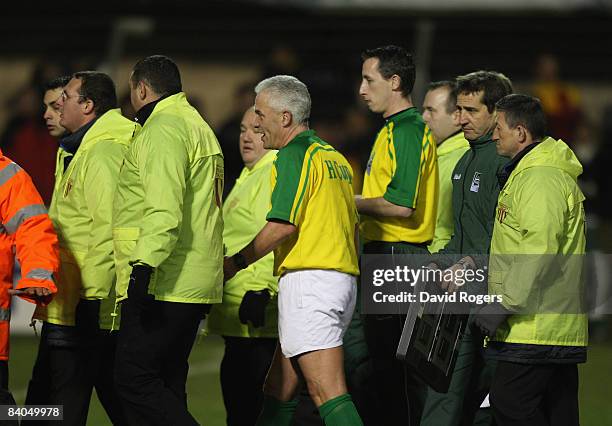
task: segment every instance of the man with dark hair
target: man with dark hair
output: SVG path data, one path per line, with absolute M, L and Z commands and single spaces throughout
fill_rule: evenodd
M 430 83 L 423 102 L 423 119 L 430 129 L 437 145 L 439 176 L 439 188 L 438 207 L 434 238 L 428 248 L 431 253 L 435 253 L 447 244 L 453 233 L 452 182 L 452 172 L 458 161 L 470 146 L 464 137 L 459 124 L 459 112 L 456 105 L 456 81 L 440 81 Z
M 223 291 L 223 253 L 221 205 L 224 178 L 222 153 L 214 133 L 196 110 L 190 105 L 181 89 L 181 78 L 176 64 L 168 57 L 158 55 L 145 58 L 137 63 L 129 81 L 131 101 L 142 129 L 135 138 L 126 155 L 121 171 L 113 212 L 115 259 L 117 267 L 117 297 L 121 303 L 122 323 L 117 349 L 115 376 L 116 386 L 131 425 L 193 425 L 198 424 L 188 411 L 185 387 L 188 369 L 188 357 L 194 343 L 200 321 L 210 309 L 211 304 L 221 302 Z
M 32 373 L 32 377 L 29 383 L 25 403 L 27 405 L 44 404 L 48 402 L 50 390 L 50 365 L 51 353 L 57 345 L 52 344 L 58 339 L 49 339 L 49 329 L 53 329 L 56 325 L 47 321 L 44 310 L 36 309 L 32 318 L 43 321 L 43 329 L 38 351 L 37 358 Z M 54 137 L 62 137 L 67 133 L 66 129 L 60 125 L 61 113 L 58 102 L 64 88 L 70 80 L 72 76 L 63 76 L 55 79 L 46 84 L 43 98 L 44 112 L 43 117 L 50 135 Z M 65 302 L 64 289 L 60 287 L 53 301 L 53 306 L 56 308 L 62 306 Z M 61 335 L 55 335 L 59 340 L 63 340 Z M 21 424 L 29 424 L 24 419 Z
M 582 167 L 575 155 L 563 141 L 545 137 L 546 121 L 539 100 L 525 95 L 509 95 L 497 102 L 497 124 L 493 135 L 499 155 L 511 158 L 499 176 L 502 191 L 499 196 L 492 239 L 489 266 L 489 294 L 498 296 L 498 301 L 480 308 L 475 317 L 475 323 L 490 339 L 486 355 L 498 361 L 491 387 L 491 402 L 497 426 L 561 425 L 574 426 L 579 425 L 577 363 L 585 363 L 588 334 L 588 319 L 579 301 L 584 300 L 583 259 L 585 252 L 585 215 L 583 204 L 585 198 L 577 184 L 577 178 L 582 172 Z
M 123 157 L 136 126 L 122 116 L 116 106 L 115 85 L 108 75 L 93 70 L 75 73 L 62 91 L 57 103 L 61 112 L 60 125 L 70 133 L 61 139 L 57 161 L 55 188 L 49 212 L 59 236 L 61 261 L 58 285 L 62 295 L 43 310 L 37 310 L 35 318 L 45 321 L 42 338 L 53 348 L 49 354 L 50 383 L 48 404 L 64 404 L 64 425 L 85 425 L 92 391 L 94 384 L 99 398 L 113 424 L 125 424 L 119 403 L 113 391 L 112 375 L 116 336 L 113 329 L 115 271 L 113 257 L 111 214 L 118 173 Z
M 356 197 L 356 204 L 361 217 L 360 229 L 364 254 L 428 254 L 427 246 L 433 240 L 436 217 L 438 189 L 438 172 L 435 143 L 420 114 L 413 104 L 410 95 L 414 84 L 415 74 L 412 57 L 405 49 L 395 46 L 386 46 L 366 51 L 363 55 L 362 80 L 359 92 L 373 112 L 381 114 L 385 120 L 385 125 L 379 133 L 373 146 L 364 179 L 362 195 Z M 395 354 L 403 326 L 405 315 L 392 314 L 388 315 L 365 315 L 364 326 L 365 336 L 374 369 L 373 376 L 379 401 L 379 425 L 417 424 L 420 417 L 424 395 L 424 386 L 401 362 L 395 359 Z
M 88 71 L 74 73 L 73 79 L 78 79 L 81 83 L 78 90 L 79 98 L 85 101 L 89 99 L 93 102 L 93 112 L 99 117 L 117 106 L 117 98 L 114 84 L 109 76 L 103 73 Z
M 65 133 L 65 129 L 59 124 L 60 114 L 57 102 L 64 86 L 69 82 L 71 76 L 63 76 L 53 80 L 44 86 L 43 100 L 43 110 L 44 128 L 41 124 L 37 108 L 33 108 L 32 115 L 21 113 L 9 120 L 4 132 L 0 137 L 0 142 L 5 154 L 25 169 L 32 179 L 46 206 L 49 207 L 54 187 L 54 179 L 55 159 L 57 151 L 57 139 Z M 38 98 L 38 91 L 32 88 L 25 93 L 33 92 Z M 32 155 L 33 151 L 37 155 Z
M 361 56 L 364 64 L 370 60 L 370 65 L 376 60 L 377 68 L 378 72 L 384 80 L 390 80 L 394 75 L 398 77 L 396 90 L 399 91 L 403 98 L 410 99 L 414 84 L 416 75 L 415 70 L 415 65 L 411 54 L 402 47 L 391 45 L 366 50 Z
M 497 117 L 497 130 L 500 130 L 500 123 L 505 122 L 509 128 L 515 129 L 519 126 L 525 127 L 531 137 L 526 140 L 532 139 L 534 143 L 539 143 L 546 135 L 547 130 L 546 125 L 546 117 L 539 100 L 525 95 L 516 94 L 506 96 L 496 103 Z M 511 158 L 515 157 L 514 153 L 503 148 L 499 149 L 505 140 L 501 138 L 496 138 L 497 148 L 498 154 Z
M 55 79 L 50 82 L 45 86 L 45 90 L 43 98 L 44 112 L 43 117 L 50 135 L 54 137 L 61 137 L 66 133 L 66 129 L 59 124 L 61 113 L 58 103 L 58 101 L 61 96 L 64 87 L 67 85 L 71 78 L 70 76 L 63 76 Z
M 460 114 L 459 122 L 470 147 L 457 164 L 452 173 L 452 202 L 454 217 L 454 230 L 451 239 L 435 258 L 434 267 L 447 268 L 453 273 L 445 272 L 442 277 L 455 276 L 455 271 L 468 268 L 486 269 L 486 256 L 489 252 L 497 199 L 500 189 L 497 175 L 508 161 L 497 154 L 492 135 L 496 123 L 495 102 L 512 91 L 510 80 L 502 74 L 494 71 L 479 71 L 457 77 L 457 108 Z M 483 351 L 483 335 L 473 327 L 473 319 L 470 318 L 465 332 L 460 343 L 449 391 L 444 395 L 429 389 L 421 425 L 472 425 L 478 409 L 488 392 L 494 364 L 485 363 Z M 442 282 L 444 288 L 454 292 L 456 287 L 451 280 Z
M 182 91 L 182 84 L 179 70 L 176 64 L 168 58 L 162 55 L 152 55 L 137 62 L 134 67 L 130 79 L 131 85 L 137 85 L 142 82 L 146 83 L 155 93 L 162 97 L 166 97 L 178 93 Z

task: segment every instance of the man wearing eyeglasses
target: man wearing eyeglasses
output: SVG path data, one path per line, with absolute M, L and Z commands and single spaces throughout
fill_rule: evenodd
M 114 425 L 126 424 L 119 403 L 114 394 L 112 379 L 115 342 L 113 323 L 115 273 L 113 255 L 111 216 L 113 198 L 123 157 L 137 126 L 121 115 L 117 105 L 115 85 L 108 75 L 98 72 L 86 71 L 75 73 L 63 90 L 57 103 L 61 112 L 60 124 L 70 133 L 61 139 L 57 158 L 54 191 L 49 213 L 57 231 L 60 245 L 60 268 L 58 285 L 68 297 L 60 310 L 51 304 L 45 313 L 47 321 L 62 325 L 54 329 L 64 337 L 65 347 L 55 353 L 50 362 L 50 404 L 64 404 L 64 425 L 85 425 L 93 386 Z

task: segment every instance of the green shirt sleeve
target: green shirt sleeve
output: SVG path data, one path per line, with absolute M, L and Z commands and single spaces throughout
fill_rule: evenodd
M 306 187 L 308 184 L 308 177 L 307 172 L 302 174 L 304 159 L 308 145 L 295 141 L 280 150 L 274 163 L 274 172 L 276 176 L 276 180 L 271 197 L 271 208 L 266 217 L 267 221 L 279 220 L 291 223 L 297 226 L 299 219 L 297 212 L 302 202 Z
M 429 131 L 425 134 L 420 133 L 417 127 L 406 125 L 399 125 L 393 128 L 390 142 L 393 146 L 396 158 L 394 159 L 395 169 L 393 176 L 384 195 L 384 199 L 394 204 L 405 207 L 414 208 L 416 207 L 421 170 L 422 157 L 424 152 L 423 141 L 426 144 L 430 142 Z M 393 155 L 391 149 L 388 154 Z

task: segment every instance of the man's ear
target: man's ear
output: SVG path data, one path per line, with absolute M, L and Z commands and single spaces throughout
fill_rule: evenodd
M 395 74 L 390 77 L 392 90 L 397 91 L 395 90 L 400 90 L 401 82 L 401 77 L 396 74 Z
M 293 122 L 293 120 L 292 113 L 288 111 L 284 111 L 282 112 L 281 123 L 283 127 L 289 127 Z
M 460 126 L 460 111 L 457 107 L 451 114 L 451 119 L 454 125 L 456 126 Z
M 94 102 L 90 99 L 86 99 L 81 103 L 83 110 L 84 114 L 87 115 L 93 114 L 95 111 L 95 106 Z
M 137 93 L 139 100 L 143 101 L 146 99 L 148 92 L 148 88 L 146 84 L 142 81 L 139 81 L 137 85 Z
M 519 124 L 520 125 L 517 125 L 516 129 L 518 133 L 519 138 L 519 142 L 522 144 L 526 142 L 527 142 L 529 134 L 528 133 L 527 129 L 523 126 Z

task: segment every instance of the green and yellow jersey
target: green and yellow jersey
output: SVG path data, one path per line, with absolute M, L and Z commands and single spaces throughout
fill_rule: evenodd
M 362 194 L 363 198 L 375 198 L 382 197 L 393 204 L 415 209 L 409 218 L 391 217 L 375 217 L 363 215 L 361 221 L 361 235 L 366 242 L 374 241 L 421 243 L 429 242 L 433 238 L 436 218 L 438 190 L 438 172 L 436 148 L 432 135 L 416 108 L 410 108 L 387 118 L 385 125 L 378 134 L 372 149 L 365 176 Z
M 274 250 L 274 275 L 281 275 L 288 270 L 321 269 L 335 270 L 354 275 L 359 275 L 357 255 L 354 243 L 354 231 L 358 220 L 352 186 L 353 175 L 351 167 L 345 158 L 330 145 L 318 138 L 312 129 L 299 134 L 278 152 L 271 175 L 272 183 L 271 209 L 266 218 L 269 221 L 281 220 L 297 226 L 297 231 Z

